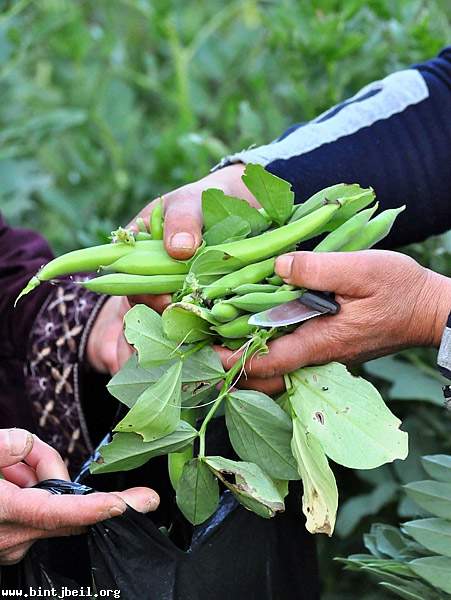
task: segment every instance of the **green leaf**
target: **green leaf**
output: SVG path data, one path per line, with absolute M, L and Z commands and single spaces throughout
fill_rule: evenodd
M 171 433 L 176 427 L 180 419 L 181 401 L 181 383 L 182 361 L 171 366 L 158 382 L 147 388 L 139 397 L 134 405 L 127 414 L 116 426 L 114 431 L 125 432 L 135 432 L 140 434 L 146 442 L 155 440 Z
M 287 414 L 268 396 L 256 391 L 235 391 L 227 397 L 225 415 L 230 440 L 234 449 L 242 460 L 255 463 L 265 471 L 271 478 L 291 480 L 299 478 L 296 466 L 296 462 L 291 452 L 292 423 Z
M 269 518 L 273 516 L 278 512 L 284 511 L 284 504 L 283 497 L 276 484 L 262 471 L 258 465 L 247 462 L 239 462 L 223 458 L 219 456 L 205 457 L 205 461 L 212 471 L 246 508 L 265 518 Z
M 239 217 L 250 225 L 251 235 L 257 235 L 268 228 L 268 222 L 260 212 L 246 201 L 238 198 L 226 195 L 222 190 L 213 188 L 204 191 L 202 194 L 202 209 L 205 228 L 208 230 L 228 217 Z
M 410 562 L 409 565 L 413 572 L 415 573 L 434 587 L 451 594 L 451 557 L 430 557 L 420 558 Z
M 207 320 L 208 310 L 204 308 L 185 302 L 171 304 L 163 311 L 162 318 L 164 335 L 170 340 L 178 344 L 187 343 L 187 344 L 206 339 L 210 336 L 209 320 Z
M 222 275 L 233 272 L 245 266 L 243 262 L 236 258 L 222 251 L 207 248 L 198 254 L 192 263 L 190 270 L 190 275 L 195 277 L 199 284 L 203 285 L 207 285 Z
M 402 534 L 398 528 L 388 525 L 379 523 L 373 525 L 371 528 L 371 533 L 375 538 L 375 542 L 379 553 L 393 559 L 399 559 L 399 555 L 405 550 L 409 540 L 404 536 Z
M 302 479 L 303 485 L 302 510 L 306 518 L 306 528 L 311 533 L 325 533 L 331 536 L 334 529 L 338 504 L 338 491 L 334 475 L 329 465 L 325 454 L 318 439 L 312 434 L 307 432 L 305 426 L 298 417 L 293 417 L 293 428 L 292 451 L 297 461 L 299 473 Z
M 202 523 L 214 513 L 217 507 L 219 500 L 219 488 L 217 480 L 203 461 L 199 459 L 193 459 L 184 465 L 183 471 L 177 487 L 176 496 L 177 505 L 186 518 L 194 525 Z
M 162 320 L 161 316 L 155 311 L 144 305 L 137 305 L 128 311 L 124 318 L 125 330 L 125 336 L 128 342 L 137 349 L 139 358 L 139 364 L 143 367 L 150 367 L 163 364 L 175 358 L 177 344 L 167 339 L 164 334 Z
M 291 403 L 296 414 L 306 426 L 306 431 L 313 434 L 320 442 L 326 454 L 334 461 L 350 468 L 365 469 L 374 468 L 398 458 L 404 459 L 408 452 L 408 434 L 399 429 L 400 421 L 388 409 L 377 390 L 368 381 L 350 374 L 343 365 L 335 362 L 323 366 L 302 368 L 289 375 L 293 388 Z
M 418 368 L 405 361 L 388 356 L 365 363 L 365 371 L 372 375 L 391 382 L 392 384 L 389 391 L 389 395 L 392 400 L 416 400 L 429 402 L 437 405 L 443 407 L 443 396 L 441 392 L 441 384 L 439 379 L 431 376 L 423 372 Z
M 135 352 L 116 374 L 112 378 L 106 386 L 110 394 L 130 408 L 134 405 L 138 397 L 151 385 L 157 381 L 163 376 L 167 369 L 167 365 L 161 366 L 157 366 L 145 369 L 139 365 L 137 356 Z
M 280 226 L 286 223 L 291 215 L 294 202 L 294 192 L 292 191 L 290 183 L 266 171 L 263 166 L 256 164 L 248 164 L 242 177 L 244 183 L 268 214 L 270 218 Z
M 183 362 L 182 381 L 187 382 L 218 381 L 224 377 L 224 369 L 218 354 L 211 346 L 206 346 L 187 357 Z
M 246 238 L 251 232 L 251 227 L 249 222 L 238 216 L 228 216 L 215 224 L 203 234 L 203 238 L 207 245 L 207 246 L 211 246 L 234 241 Z
M 167 370 L 168 364 L 145 369 L 138 364 L 137 355 L 133 354 L 116 375 L 107 383 L 108 390 L 112 395 L 130 408 L 134 405 L 138 397 L 151 385 L 160 379 Z M 182 393 L 186 398 L 190 395 L 199 393 L 206 387 L 213 386 L 224 377 L 224 371 L 219 356 L 209 345 L 183 359 L 182 376 L 182 382 L 186 385 L 182 386 Z
M 437 480 L 451 483 L 451 456 L 449 455 L 438 454 L 436 455 L 423 456 L 421 460 L 423 467 L 430 476 Z
M 451 519 L 451 483 L 446 483 L 429 480 L 413 482 L 404 486 L 407 495 L 415 501 L 420 507 L 424 509 L 430 514 L 447 519 Z
M 168 435 L 151 442 L 144 442 L 141 436 L 135 433 L 119 433 L 114 435 L 112 441 L 100 449 L 101 458 L 91 465 L 90 469 L 92 474 L 108 473 L 120 471 L 127 471 L 138 467 L 144 464 L 154 457 L 182 450 L 194 442 L 198 434 L 196 430 L 190 425 L 184 421 L 180 421 L 174 431 Z
M 421 544 L 429 551 L 451 557 L 451 522 L 438 518 L 427 518 L 407 522 L 402 525 L 403 530 L 416 541 Z
M 383 581 L 384 582 L 380 582 L 380 586 L 390 591 L 401 598 L 405 600 L 425 600 L 429 599 L 440 600 L 435 594 L 432 597 L 430 594 L 432 590 L 426 589 L 427 594 L 425 596 L 424 590 L 417 592 L 410 581 L 404 581 L 402 585 L 398 585 Z M 371 569 L 365 569 L 365 571 L 371 572 Z

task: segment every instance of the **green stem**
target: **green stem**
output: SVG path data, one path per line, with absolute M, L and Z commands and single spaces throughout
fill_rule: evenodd
M 228 394 L 233 383 L 234 379 L 243 367 L 244 363 L 263 347 L 265 347 L 265 341 L 257 334 L 252 340 L 249 346 L 248 351 L 243 353 L 240 358 L 231 368 L 228 372 L 223 385 L 218 396 L 205 417 L 199 430 L 199 457 L 201 458 L 205 457 L 205 442 L 206 430 L 209 422 L 213 417 L 217 411 L 223 400 Z
M 210 340 L 206 339 L 208 340 L 203 340 L 198 343 L 194 345 L 185 352 L 184 351 L 181 355 L 182 360 L 184 360 L 188 357 L 197 352 L 210 343 Z

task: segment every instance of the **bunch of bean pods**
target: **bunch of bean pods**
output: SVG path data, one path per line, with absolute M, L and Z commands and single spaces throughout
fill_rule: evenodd
M 227 345 L 235 348 L 238 344 L 229 340 L 243 340 L 254 330 L 248 323 L 249 314 L 262 311 L 299 297 L 303 291 L 284 284 L 274 273 L 275 258 L 286 251 L 302 247 L 302 243 L 312 239 L 319 240 L 314 247 L 314 252 L 353 251 L 370 248 L 388 234 L 397 216 L 404 208 L 385 210 L 373 218 L 377 205 L 373 189 L 363 189 L 355 184 L 338 184 L 320 191 L 303 203 L 290 206 L 285 225 L 276 224 L 267 209 L 246 208 L 263 216 L 266 231 L 243 239 L 234 239 L 233 230 L 227 239 L 227 232 L 222 237 L 226 242 L 213 245 L 203 245 L 191 260 L 179 261 L 170 257 L 165 250 L 162 239 L 164 226 L 161 200 L 154 209 L 149 223 L 139 220 L 140 229 L 136 234 L 120 228 L 112 237 L 112 243 L 70 252 L 53 260 L 41 268 L 22 293 L 28 293 L 43 281 L 53 281 L 62 276 L 91 273 L 96 275 L 79 279 L 79 284 L 92 291 L 102 294 L 125 296 L 144 294 L 173 294 L 176 301 L 168 310 L 177 310 L 177 314 L 193 312 L 185 324 L 180 318 L 177 327 L 169 327 L 167 333 L 182 343 L 218 337 Z M 231 219 L 246 221 L 240 217 L 244 202 L 224 195 L 214 227 L 217 235 L 223 226 L 228 233 Z M 224 203 L 229 212 L 222 219 Z M 208 190 L 204 194 L 204 203 L 209 201 Z M 236 201 L 227 204 L 227 199 Z

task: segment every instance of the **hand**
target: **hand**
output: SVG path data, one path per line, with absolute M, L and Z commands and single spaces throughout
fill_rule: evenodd
M 388 251 L 371 250 L 351 253 L 329 253 L 295 252 L 279 257 L 276 262 L 276 272 L 289 284 L 317 290 L 334 292 L 342 308 L 338 315 L 319 317 L 305 322 L 294 331 L 270 343 L 268 354 L 253 358 L 245 368 L 249 379 L 242 381 L 242 387 L 261 390 L 272 395 L 284 389 L 282 375 L 303 366 L 338 361 L 346 364 L 360 362 L 413 346 L 438 346 L 451 306 L 451 280 L 422 267 L 408 256 Z M 231 352 L 221 348 L 220 353 L 225 367 L 229 369 L 237 357 Z
M 105 302 L 96 319 L 88 339 L 86 351 L 87 362 L 98 372 L 112 374 L 116 373 L 127 360 L 133 352 L 132 348 L 128 344 L 123 333 L 123 319 L 126 313 L 130 308 L 130 304 L 128 299 L 124 297 L 111 297 Z
M 164 212 L 164 244 L 169 255 L 176 259 L 185 260 L 192 257 L 202 241 L 202 219 L 201 200 L 203 191 L 210 188 L 215 188 L 223 190 L 225 194 L 236 196 L 245 200 L 255 207 L 260 206 L 246 187 L 241 178 L 245 168 L 244 164 L 235 164 L 211 173 L 202 179 L 177 189 L 163 196 Z M 161 313 L 171 300 L 169 294 L 160 296 L 143 296 L 130 298 L 135 303 L 145 303 Z M 148 221 L 157 200 L 154 200 L 137 215 Z M 129 226 L 137 231 L 137 227 L 133 221 Z
M 159 496 L 153 490 L 146 488 L 133 488 L 123 492 L 107 493 L 95 493 L 84 496 L 57 496 L 40 489 L 27 489 L 41 481 L 51 478 L 70 480 L 64 462 L 56 451 L 33 435 L 22 429 L 2 429 L 0 433 L 0 471 L 5 479 L 0 481 L 0 565 L 9 565 L 20 561 L 34 542 L 42 538 L 76 535 L 82 533 L 87 526 L 122 514 L 128 505 L 143 513 L 155 510 L 159 502 Z

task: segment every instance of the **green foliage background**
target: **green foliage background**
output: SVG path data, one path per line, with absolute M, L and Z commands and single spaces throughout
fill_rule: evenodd
M 12 223 L 40 230 L 58 252 L 103 240 L 109 232 L 132 217 L 149 199 L 201 176 L 227 152 L 271 140 L 294 122 L 308 120 L 372 80 L 434 55 L 445 45 L 450 26 L 450 7 L 447 1 L 381 0 L 256 1 L 252 0 L 192 2 L 177 0 L 0 0 L 0 209 Z M 343 573 L 331 557 L 361 550 L 361 535 L 375 519 L 393 524 L 412 515 L 413 507 L 401 499 L 399 484 L 424 477 L 417 456 L 426 453 L 451 451 L 451 423 L 440 404 L 440 382 L 433 367 L 434 355 L 427 351 L 409 351 L 401 357 L 370 365 L 369 369 L 411 431 L 411 458 L 403 464 L 388 466 L 374 472 L 340 474 L 339 486 L 345 501 L 335 538 L 319 542 L 325 600 L 380 598 L 381 592 L 364 579 Z M 450 274 L 450 236 L 408 249 L 422 262 L 444 273 Z

